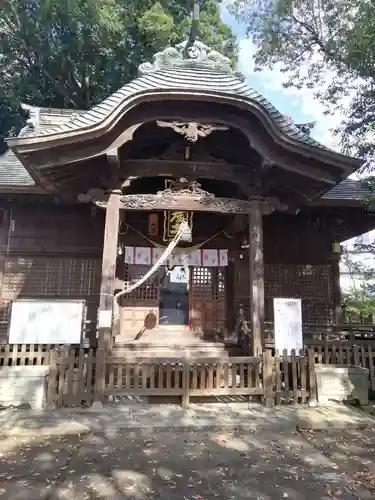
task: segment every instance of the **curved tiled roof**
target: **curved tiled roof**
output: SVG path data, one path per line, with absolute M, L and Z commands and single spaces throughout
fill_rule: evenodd
M 283 115 L 265 98 L 258 92 L 247 85 L 243 78 L 232 70 L 230 60 L 224 56 L 206 46 L 196 39 L 192 44 L 184 42 L 154 55 L 153 63 L 144 63 L 139 68 L 140 76 L 124 86 L 89 111 L 68 113 L 61 111 L 64 116 L 59 122 L 52 120 L 43 127 L 36 126 L 21 137 L 9 139 L 8 143 L 13 150 L 17 152 L 19 158 L 27 153 L 30 157 L 30 149 L 37 149 L 60 139 L 82 136 L 89 132 L 108 130 L 125 109 L 137 101 L 147 102 L 147 96 L 158 94 L 162 96 L 175 95 L 181 96 L 186 95 L 191 99 L 196 95 L 198 99 L 211 98 L 230 102 L 231 99 L 248 103 L 249 109 L 253 108 L 257 113 L 261 112 L 268 122 L 274 125 L 274 131 L 279 132 L 280 138 L 289 139 L 320 151 L 325 150 L 328 156 L 336 156 L 341 161 L 345 159 L 345 167 L 343 170 L 347 173 L 359 167 L 358 160 L 347 158 L 325 147 L 295 125 Z M 346 165 L 348 159 L 351 166 Z
M 365 180 L 345 179 L 322 196 L 321 198 L 325 200 L 343 200 L 360 201 L 364 202 L 371 194 L 371 192 Z
M 179 90 L 186 92 L 202 91 L 217 92 L 247 99 L 261 105 L 278 128 L 288 136 L 305 144 L 323 149 L 327 148 L 299 129 L 284 116 L 265 98 L 235 75 L 215 69 L 197 66 L 189 68 L 185 67 L 169 69 L 161 69 L 137 78 L 123 87 L 89 111 L 72 116 L 70 121 L 52 128 L 41 131 L 37 130 L 33 136 L 44 136 L 76 131 L 97 125 L 105 119 L 123 103 L 130 98 L 148 90 L 171 91 Z

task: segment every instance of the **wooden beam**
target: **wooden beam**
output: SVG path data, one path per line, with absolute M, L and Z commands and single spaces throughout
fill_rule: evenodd
M 199 197 L 178 195 L 140 194 L 132 194 L 119 197 L 119 208 L 130 211 L 148 211 L 152 210 L 157 211 L 171 210 L 176 211 L 191 211 L 212 213 L 233 214 L 247 214 L 259 209 L 264 214 L 269 214 L 278 209 L 285 210 L 284 206 L 274 198 L 267 198 L 263 200 L 245 200 L 230 198 L 212 197 Z M 103 208 L 107 208 L 109 203 L 103 202 L 97 202 L 97 205 Z
M 245 230 L 248 221 L 247 220 L 247 216 L 243 214 L 236 214 L 231 224 L 225 229 L 226 233 L 230 236 L 234 236 L 241 232 Z
M 128 179 L 134 177 L 150 177 L 163 176 L 175 178 L 184 177 L 191 179 L 203 178 L 230 182 L 236 185 L 245 196 L 250 196 L 255 194 L 254 185 L 259 165 L 247 165 L 233 164 L 222 162 L 215 162 L 199 161 L 147 159 L 137 160 L 129 159 L 121 162 L 120 174 L 123 179 Z
M 248 166 L 223 163 L 215 163 L 200 161 L 185 161 L 150 159 L 143 159 L 141 160 L 123 160 L 121 163 L 120 173 L 122 178 L 126 178 L 130 176 L 146 177 L 165 176 L 170 176 L 174 178 L 183 177 L 187 177 L 204 178 L 222 180 L 230 180 L 234 183 L 233 175 L 238 173 L 241 168 L 243 172 L 248 174 L 252 169 Z M 237 175 L 235 180 L 240 180 L 239 176 Z
M 234 126 L 239 124 L 242 130 L 248 139 L 250 147 L 254 148 L 261 156 L 267 160 L 267 163 L 273 163 L 283 169 L 317 181 L 326 183 L 333 186 L 337 184 L 338 178 L 318 167 L 307 164 L 305 157 L 300 161 L 296 160 L 289 151 L 285 151 L 279 143 L 276 149 L 274 143 L 272 148 L 269 144 L 271 138 L 262 136 L 262 131 L 254 124 L 234 115 L 227 114 L 225 117 L 225 122 Z
M 110 187 L 119 186 L 120 182 L 120 163 L 118 150 L 117 148 L 107 152 L 106 155 L 108 163 L 108 171 L 106 172 L 105 179 Z
M 264 312 L 265 308 L 264 289 L 264 272 L 263 249 L 263 223 L 261 207 L 257 206 L 249 216 L 249 259 L 250 281 L 250 297 L 251 317 L 252 347 L 254 356 L 259 356 L 262 352 L 264 329 Z
M 115 189 L 110 195 L 108 200 L 105 221 L 103 250 L 101 282 L 100 294 L 98 334 L 98 345 L 99 349 L 107 350 L 111 347 L 113 316 L 113 305 L 115 286 L 116 268 L 120 213 L 120 203 L 121 191 Z

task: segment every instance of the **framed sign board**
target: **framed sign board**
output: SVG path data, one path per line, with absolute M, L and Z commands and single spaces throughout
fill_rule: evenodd
M 22 344 L 80 344 L 82 337 L 85 308 L 85 300 L 55 300 L 33 299 L 23 299 L 14 301 L 11 307 L 9 337 L 9 343 Z
M 290 355 L 292 349 L 299 350 L 303 348 L 302 319 L 302 314 L 301 299 L 293 298 L 274 298 L 274 318 L 275 340 L 275 349 L 281 352 L 286 349 Z

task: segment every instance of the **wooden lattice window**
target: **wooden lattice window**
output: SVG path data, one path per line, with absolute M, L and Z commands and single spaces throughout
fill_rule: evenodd
M 299 297 L 325 301 L 330 301 L 332 296 L 332 268 L 328 265 L 292 265 L 273 264 L 265 266 L 265 292 L 267 297 Z
M 9 320 L 10 302 L 24 297 L 31 298 L 56 298 L 85 299 L 87 308 L 87 322 L 84 327 L 86 332 L 94 332 L 96 328 L 96 317 L 100 290 L 101 268 L 101 260 L 89 258 L 36 257 L 19 257 L 11 256 L 6 259 L 5 266 L 2 293 L 2 307 L 0 311 L 0 338 L 6 335 Z
M 125 300 L 141 300 L 145 301 L 152 300 L 150 301 L 159 300 L 160 281 L 160 273 L 156 272 L 153 276 L 144 283 L 129 294 L 125 295 Z M 126 288 L 134 284 L 138 281 L 150 270 L 150 266 L 144 265 L 139 265 L 125 264 L 124 274 L 125 288 Z
M 223 270 L 219 268 L 213 268 L 212 270 L 214 275 L 213 278 L 214 283 L 214 287 L 213 292 L 215 301 L 216 300 L 221 300 L 225 298 L 225 270 Z
M 212 286 L 213 282 L 212 277 L 211 268 L 203 267 L 193 267 L 191 270 L 191 290 L 194 295 L 201 296 L 205 296 L 212 297 Z
M 205 297 L 216 300 L 221 300 L 225 298 L 225 271 L 220 268 L 202 267 L 193 267 L 191 271 L 191 290 L 194 296 Z
M 73 258 L 11 257 L 6 260 L 3 287 L 3 297 L 13 299 L 20 296 L 33 297 L 42 297 L 46 296 L 79 298 L 99 294 L 100 286 L 100 259 Z

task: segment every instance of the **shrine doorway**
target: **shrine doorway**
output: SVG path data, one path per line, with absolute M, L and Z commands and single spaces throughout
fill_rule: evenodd
M 182 266 L 175 266 L 171 269 L 165 268 L 165 271 L 163 279 L 160 285 L 159 296 L 160 300 L 159 305 L 159 325 L 184 326 L 189 326 L 189 271 Z
M 218 332 L 224 332 L 226 328 L 226 267 L 199 267 L 195 266 L 190 268 L 190 287 L 189 316 L 190 326 L 192 330 L 198 333 L 204 338 L 215 337 Z

